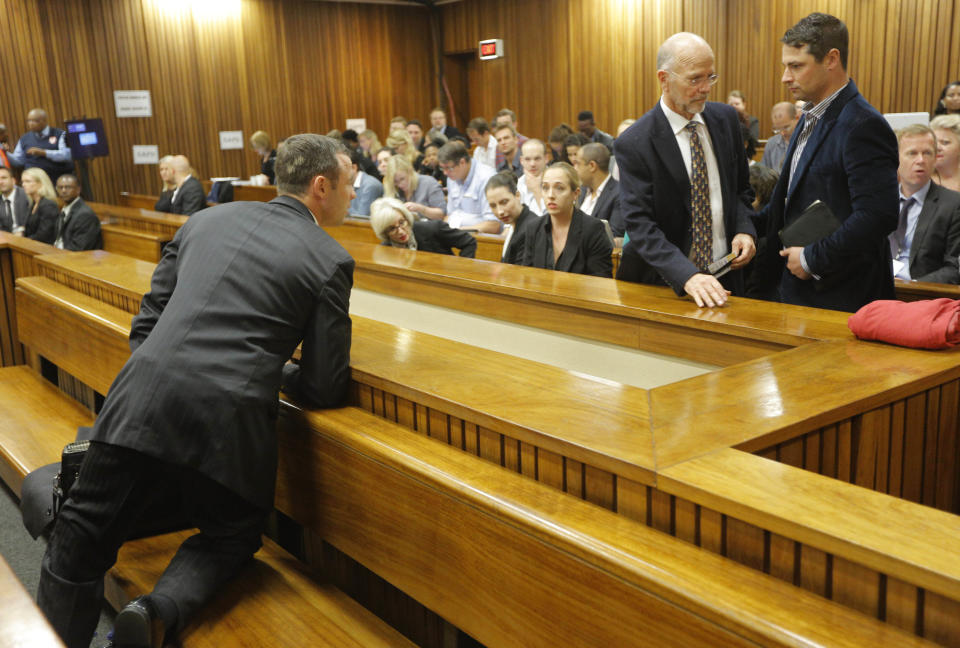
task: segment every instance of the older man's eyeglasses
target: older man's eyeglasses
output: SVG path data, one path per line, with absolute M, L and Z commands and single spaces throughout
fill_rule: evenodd
M 719 76 L 717 73 L 706 76 L 702 76 L 691 79 L 680 75 L 670 70 L 665 70 L 670 74 L 686 82 L 690 87 L 695 88 L 702 87 L 705 83 L 709 87 L 713 87 L 718 82 Z

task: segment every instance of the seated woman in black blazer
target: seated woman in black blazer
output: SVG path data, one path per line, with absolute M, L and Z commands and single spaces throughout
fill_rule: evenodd
M 486 197 L 493 213 L 505 226 L 503 232 L 505 239 L 501 262 L 520 265 L 522 261 L 529 230 L 535 227 L 540 217 L 532 212 L 521 200 L 516 177 L 512 171 L 504 171 L 490 178 L 485 188 Z
M 443 220 L 415 220 L 413 215 L 397 198 L 381 198 L 372 202 L 370 218 L 371 226 L 383 245 L 443 254 L 453 255 L 453 248 L 458 249 L 461 257 L 474 258 L 477 244 L 475 239 L 469 232 L 450 228 Z
M 522 265 L 609 278 L 612 274 L 612 242 L 606 231 L 603 221 L 586 215 L 575 206 L 579 191 L 579 176 L 572 166 L 563 162 L 558 162 L 547 168 L 543 175 L 542 193 L 547 212 L 534 227 L 528 231 Z
M 46 172 L 39 168 L 34 167 L 24 170 L 21 179 L 21 185 L 31 204 L 30 211 L 23 226 L 22 235 L 28 238 L 50 244 L 55 241 L 58 216 L 60 211 L 56 200 L 57 196 L 49 177 Z

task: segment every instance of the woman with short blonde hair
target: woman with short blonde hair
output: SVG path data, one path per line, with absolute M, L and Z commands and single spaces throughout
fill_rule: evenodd
M 960 191 L 960 113 L 951 115 L 940 115 L 931 120 L 929 126 L 934 132 L 937 143 L 936 170 L 933 178 L 938 184 L 955 191 Z
M 267 184 L 273 185 L 275 181 L 275 164 L 277 153 L 276 149 L 272 148 L 270 136 L 264 130 L 258 130 L 251 135 L 249 141 L 251 146 L 256 152 L 261 163 L 260 174 L 266 176 L 267 180 Z
M 462 230 L 452 229 L 443 220 L 415 220 L 414 216 L 398 199 L 386 197 L 376 200 L 371 204 L 370 222 L 375 234 L 382 241 L 382 245 L 442 254 L 452 255 L 454 248 L 459 250 L 459 256 L 474 258 L 477 244 L 476 240 L 471 234 Z
M 410 211 L 421 216 L 432 219 L 441 219 L 445 216 L 446 202 L 442 189 L 437 181 L 428 175 L 418 174 L 405 156 L 397 155 L 390 158 L 387 162 L 383 183 L 384 187 L 384 197 L 397 198 L 404 201 L 404 206 Z

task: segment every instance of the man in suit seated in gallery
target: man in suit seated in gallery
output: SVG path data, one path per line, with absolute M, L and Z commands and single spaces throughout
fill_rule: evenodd
M 26 194 L 22 187 L 18 186 L 11 170 L 7 167 L 0 166 L 0 230 L 17 233 L 22 232 L 27 221 L 31 206 Z
M 690 295 L 700 307 L 723 306 L 730 292 L 741 295 L 745 289 L 741 268 L 755 255 L 755 229 L 751 221 L 753 197 L 739 119 L 734 107 L 706 100 L 717 78 L 712 49 L 702 37 L 689 33 L 677 33 L 662 43 L 657 56 L 657 77 L 663 93 L 660 102 L 617 137 L 615 152 L 620 171 L 620 204 L 629 241 L 625 242 L 617 279 L 671 286 L 678 295 Z M 733 252 L 732 270 L 718 279 L 708 267 Z
M 183 225 L 165 249 L 130 330 L 131 355 L 112 385 L 97 420 L 78 476 L 54 526 L 42 563 L 37 599 L 39 606 L 68 648 L 88 647 L 101 612 L 104 573 L 116 562 L 118 549 L 173 503 L 181 503 L 183 528 L 199 528 L 181 546 L 150 593 L 133 599 L 115 617 L 114 645 L 141 648 L 172 644 L 195 612 L 250 560 L 262 544 L 262 532 L 274 502 L 278 455 L 276 425 L 280 387 L 308 408 L 340 405 L 348 395 L 351 328 L 349 301 L 355 262 L 322 227 L 341 224 L 353 195 L 351 163 L 340 143 L 318 134 L 288 137 L 276 159 L 277 197 L 268 203 L 251 201 L 221 204 Z M 287 362 L 302 340 L 299 365 Z
M 57 248 L 74 251 L 101 249 L 103 245 L 100 221 L 91 208 L 79 197 L 80 187 L 77 177 L 72 174 L 64 174 L 59 177 L 56 184 L 56 192 L 64 205 L 58 217 L 54 244 Z
M 175 186 L 171 204 L 171 213 L 189 216 L 202 209 L 206 208 L 206 196 L 201 182 L 193 176 L 189 160 L 184 155 L 176 155 L 172 163 Z
M 958 259 L 960 252 L 960 193 L 945 188 L 932 182 L 931 177 L 936 163 L 937 145 L 934 133 L 928 126 L 917 124 L 898 130 L 900 194 L 898 229 L 889 235 L 895 277 L 905 280 L 954 284 L 959 284 Z
M 573 164 L 583 184 L 577 207 L 586 214 L 608 222 L 614 237 L 622 238 L 624 234 L 624 225 L 620 209 L 619 184 L 609 173 L 611 154 L 605 145 L 598 143 L 591 143 L 581 147 Z

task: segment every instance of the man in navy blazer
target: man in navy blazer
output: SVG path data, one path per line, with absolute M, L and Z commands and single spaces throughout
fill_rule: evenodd
M 705 101 L 716 80 L 713 50 L 699 35 L 680 32 L 667 39 L 657 52 L 658 77 L 663 93 L 661 101 L 625 131 L 615 142 L 615 152 L 620 174 L 620 206 L 625 222 L 627 235 L 617 279 L 671 286 L 678 295 L 689 294 L 699 306 L 723 306 L 730 291 L 742 295 L 744 285 L 740 270 L 755 255 L 755 230 L 751 220 L 753 193 L 749 184 L 748 167 L 737 113 L 730 105 Z M 694 141 L 689 129 L 694 129 L 703 152 L 708 185 L 711 249 L 707 251 L 711 262 L 736 252 L 731 271 L 720 280 L 707 272 L 708 263 L 694 264 L 694 225 L 692 199 Z
M 794 304 L 854 312 L 873 300 L 895 298 L 888 234 L 896 228 L 898 215 L 897 140 L 883 116 L 862 97 L 846 71 L 849 38 L 844 22 L 828 14 L 812 13 L 788 30 L 782 39 L 783 82 L 797 99 L 807 102 L 790 143 L 780 178 L 764 214 L 771 242 L 758 262 L 757 274 L 768 297 Z M 817 199 L 826 204 L 842 224 L 832 235 L 810 244 L 783 249 L 777 233 L 795 221 Z

